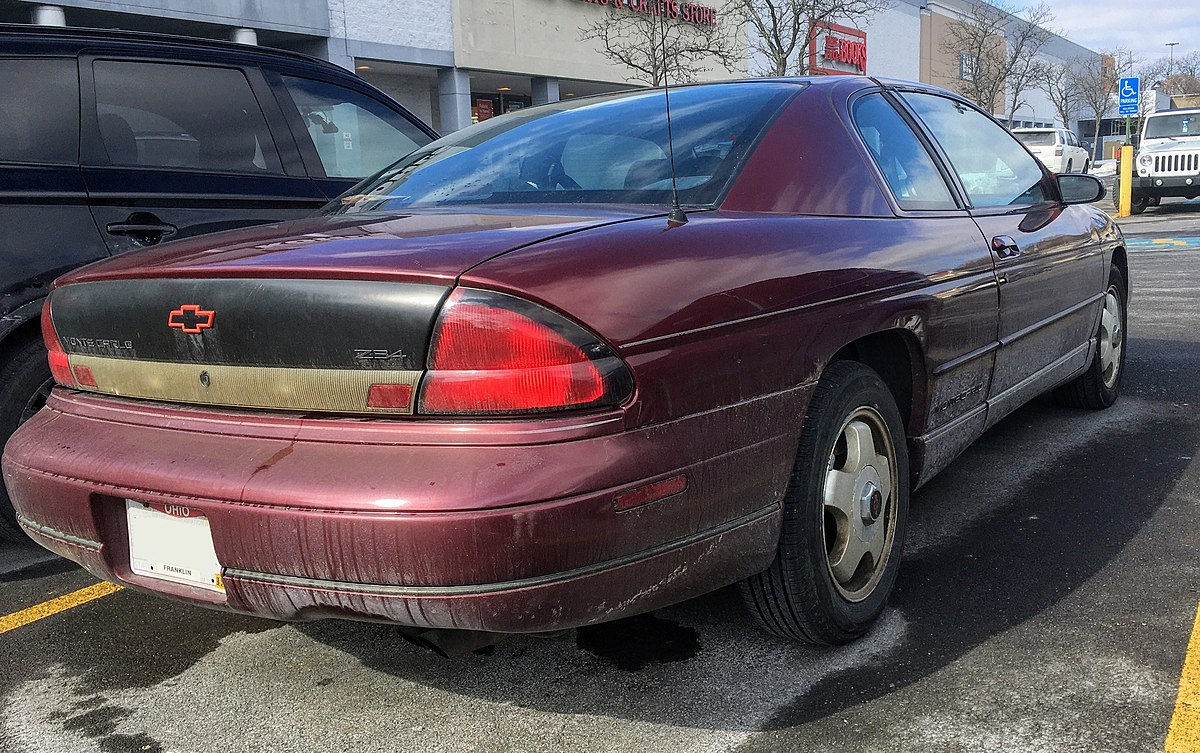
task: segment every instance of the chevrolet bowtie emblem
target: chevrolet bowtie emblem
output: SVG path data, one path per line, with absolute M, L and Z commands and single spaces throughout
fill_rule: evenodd
M 170 312 L 168 320 L 168 326 L 188 334 L 197 334 L 204 330 L 212 327 L 215 319 L 215 310 L 203 310 L 199 305 L 188 304 Z

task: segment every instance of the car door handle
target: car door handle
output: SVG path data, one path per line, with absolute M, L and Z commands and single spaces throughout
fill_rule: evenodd
M 992 248 L 998 258 L 1005 259 L 1012 258 L 1020 255 L 1021 251 L 1019 247 L 1011 237 L 1006 235 L 997 236 L 992 239 Z
M 131 214 L 124 222 L 109 223 L 105 228 L 110 235 L 121 236 L 127 236 L 144 245 L 152 245 L 177 233 L 177 227 L 168 223 L 164 223 L 152 214 L 138 212 Z

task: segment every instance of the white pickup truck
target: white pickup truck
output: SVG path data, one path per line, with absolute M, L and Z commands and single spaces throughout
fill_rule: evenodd
M 1135 161 L 1135 175 L 1132 182 L 1132 214 L 1140 214 L 1149 206 L 1156 206 L 1162 197 L 1173 196 L 1192 198 L 1200 197 L 1200 107 L 1158 112 L 1149 115 L 1144 121 L 1140 144 Z M 1114 192 L 1114 202 L 1119 201 L 1120 189 L 1119 184 Z

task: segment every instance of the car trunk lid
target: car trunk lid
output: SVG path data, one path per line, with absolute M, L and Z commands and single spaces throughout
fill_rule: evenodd
M 76 388 L 112 395 L 205 405 L 356 414 L 410 414 L 426 363 L 427 349 L 439 308 L 459 275 L 482 261 L 544 239 L 645 215 L 644 207 L 636 212 L 606 209 L 582 213 L 429 213 L 365 218 L 325 218 L 199 239 L 108 261 L 72 275 L 51 294 L 51 322 Z

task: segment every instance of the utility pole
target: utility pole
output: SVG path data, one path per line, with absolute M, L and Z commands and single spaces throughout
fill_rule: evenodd
M 1170 63 L 1166 68 L 1166 76 L 1170 77 L 1172 73 L 1175 73 L 1175 47 L 1178 42 L 1166 42 L 1165 45 L 1171 49 L 1171 59 Z
M 1167 75 L 1168 77 L 1173 74 L 1173 57 L 1174 47 L 1180 43 L 1178 42 L 1170 42 L 1165 44 L 1165 46 L 1168 46 L 1170 50 L 1169 66 Z

